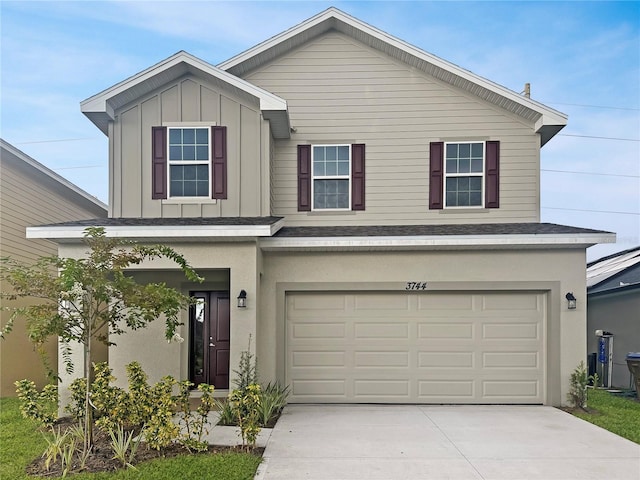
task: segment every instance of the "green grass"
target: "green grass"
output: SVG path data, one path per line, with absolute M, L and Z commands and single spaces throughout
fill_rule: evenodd
M 142 480 L 146 479 L 161 480 L 172 480 L 180 478 L 245 480 L 253 479 L 261 458 L 255 455 L 240 453 L 227 453 L 211 455 L 187 455 L 166 459 L 158 459 L 137 465 L 135 470 L 123 470 L 113 473 L 71 475 L 70 478 L 77 480 L 122 480 Z M 0 478 L 16 480 L 33 479 L 25 474 L 25 466 L 42 454 L 46 446 L 45 442 L 35 423 L 22 417 L 19 411 L 19 400 L 12 398 L 0 398 Z
M 625 398 L 616 396 L 609 393 L 605 390 L 599 390 L 589 389 L 587 403 L 589 410 L 595 410 L 595 413 L 589 413 L 578 411 L 572 412 L 578 417 L 630 440 L 636 443 L 640 444 L 640 402 L 631 398 Z

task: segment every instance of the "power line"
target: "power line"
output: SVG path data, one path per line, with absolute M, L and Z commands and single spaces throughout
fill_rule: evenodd
M 559 132 L 558 136 L 578 137 L 582 138 L 599 139 L 612 140 L 625 141 L 640 142 L 640 139 L 619 138 L 615 137 L 608 137 L 594 136 L 588 135 L 566 134 L 560 134 Z
M 106 165 L 87 165 L 83 166 L 77 166 L 61 167 L 53 168 L 51 169 L 55 171 L 60 170 L 79 169 L 106 167 Z
M 559 210 L 574 211 L 582 212 L 597 213 L 601 213 L 616 214 L 629 215 L 640 216 L 640 212 L 630 212 L 608 211 L 597 210 L 583 209 L 565 208 L 557 207 L 544 207 L 544 206 L 540 208 L 547 209 Z
M 640 111 L 640 108 L 621 107 L 611 106 L 590 105 L 584 104 L 565 103 L 559 102 L 549 102 L 543 101 L 540 103 L 546 103 L 556 105 L 576 106 L 578 107 L 591 108 L 612 109 L 617 110 Z
M 18 142 L 14 144 L 16 145 L 40 144 L 45 143 L 52 143 L 65 142 L 78 141 L 95 140 L 101 137 L 84 137 L 82 138 L 57 139 L 50 140 L 32 141 L 22 142 Z
M 570 171 L 562 170 L 544 169 L 540 169 L 540 171 L 549 172 L 561 173 L 578 174 L 601 176 L 623 177 L 626 178 L 640 178 L 640 175 L 634 175 L 616 174 L 600 173 L 592 172 Z

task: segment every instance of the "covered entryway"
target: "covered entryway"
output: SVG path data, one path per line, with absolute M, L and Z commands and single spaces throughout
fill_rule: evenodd
M 398 403 L 539 404 L 545 402 L 545 345 L 546 293 L 523 291 L 478 292 L 421 291 L 417 292 L 288 292 L 286 296 L 286 382 L 292 386 L 291 402 L 356 403 Z

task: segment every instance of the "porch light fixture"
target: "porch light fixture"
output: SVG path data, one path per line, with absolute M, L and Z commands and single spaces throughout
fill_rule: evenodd
M 573 310 L 571 309 L 576 309 L 577 300 L 576 299 L 572 292 L 568 292 L 565 297 L 568 303 L 568 309 Z
M 241 290 L 237 298 L 237 307 L 240 308 L 246 308 L 247 293 L 244 289 L 242 290 Z

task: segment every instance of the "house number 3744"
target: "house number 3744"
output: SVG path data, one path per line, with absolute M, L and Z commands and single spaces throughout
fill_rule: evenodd
M 427 287 L 427 282 L 406 282 L 405 290 L 425 290 Z

